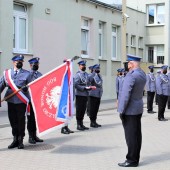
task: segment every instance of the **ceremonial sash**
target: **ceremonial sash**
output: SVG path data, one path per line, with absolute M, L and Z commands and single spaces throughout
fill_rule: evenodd
M 28 114 L 30 114 L 30 110 L 29 99 L 21 92 L 23 91 L 18 91 L 19 89 L 18 88 L 14 83 L 11 77 L 11 69 L 7 70 L 5 70 L 4 75 L 7 82 L 10 87 L 13 91 L 13 92 L 17 91 L 19 92 L 14 95 L 18 95 L 17 96 L 22 102 L 26 104 L 26 114 L 30 115 Z

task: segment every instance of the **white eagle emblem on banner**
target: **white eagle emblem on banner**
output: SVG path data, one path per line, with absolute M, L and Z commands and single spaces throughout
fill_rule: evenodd
M 46 102 L 50 109 L 52 109 L 52 107 L 57 108 L 57 107 L 59 103 L 60 96 L 61 92 L 61 87 L 59 86 L 54 87 L 50 92 L 50 96 L 47 92 L 46 97 Z

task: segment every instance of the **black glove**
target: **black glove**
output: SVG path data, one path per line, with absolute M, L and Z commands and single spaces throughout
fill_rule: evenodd
M 121 120 L 124 121 L 125 119 L 125 115 L 121 113 L 120 112 L 120 116 L 119 114 Z
M 23 92 L 27 92 L 28 91 L 28 87 L 27 86 L 23 86 L 22 89 Z

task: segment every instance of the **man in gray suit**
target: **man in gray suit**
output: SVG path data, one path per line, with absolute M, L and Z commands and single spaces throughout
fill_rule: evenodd
M 157 112 L 153 111 L 153 104 L 156 88 L 156 79 L 154 75 L 154 66 L 152 65 L 148 67 L 150 70 L 150 71 L 146 76 L 147 80 L 146 84 L 147 96 L 147 112 L 151 114 L 155 113 Z
M 158 120 L 161 121 L 166 121 L 169 119 L 165 119 L 164 114 L 168 97 L 170 94 L 170 89 L 169 85 L 170 87 L 169 80 L 167 74 L 167 70 L 168 66 L 165 65 L 161 67 L 162 69 L 161 73 L 159 77 L 157 77 L 156 82 L 157 97 L 158 103 Z
M 146 81 L 146 74 L 140 68 L 140 58 L 136 56 L 131 55 L 127 55 L 128 59 L 128 67 L 129 71 L 125 77 L 124 79 L 121 96 L 119 96 L 118 105 L 118 112 L 120 113 L 120 117 L 122 121 L 123 127 L 124 127 L 125 137 L 128 149 L 128 152 L 126 156 L 126 161 L 122 163 L 117 164 L 122 167 L 134 167 L 138 166 L 139 161 L 140 157 L 140 153 L 142 141 L 141 123 L 141 119 L 143 111 L 143 92 Z
M 16 91 L 20 89 L 23 89 L 8 99 L 5 101 L 7 101 L 8 109 L 8 116 L 12 130 L 12 135 L 14 136 L 13 141 L 8 147 L 8 149 L 12 149 L 13 148 L 18 147 L 18 149 L 23 149 L 24 147 L 23 143 L 23 139 L 25 135 L 25 115 L 27 107 L 26 107 L 29 102 L 29 95 L 28 90 L 26 86 L 28 83 L 29 72 L 26 70 L 22 69 L 23 65 L 24 57 L 25 56 L 19 55 L 12 57 L 13 64 L 13 68 L 6 70 L 4 75 L 1 79 L 0 84 L 1 93 L 3 91 L 6 86 L 8 88 L 6 92 L 5 97 L 9 96 L 11 94 Z

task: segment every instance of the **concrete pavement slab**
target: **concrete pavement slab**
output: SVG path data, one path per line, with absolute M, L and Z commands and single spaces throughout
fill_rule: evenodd
M 11 128 L 9 127 L 0 128 L 0 170 L 49 170 L 119 170 L 123 169 L 116 164 L 119 162 L 124 162 L 127 151 L 127 149 L 125 141 L 123 128 L 116 109 L 99 111 L 98 123 L 103 125 L 101 128 L 90 128 L 89 130 L 82 132 L 76 130 L 76 122 L 74 117 L 69 127 L 76 132 L 68 135 L 61 134 L 59 130 L 44 136 L 44 143 L 34 145 L 28 144 L 28 136 L 27 133 L 24 139 L 25 148 L 24 150 L 12 149 L 10 150 L 6 148 L 12 142 L 11 132 Z M 170 147 L 169 140 L 170 142 L 170 113 L 167 109 L 164 116 L 169 119 L 167 122 L 161 122 L 157 120 L 157 114 L 148 114 L 146 111 L 146 103 L 144 106 L 144 112 L 142 120 L 143 143 L 142 146 L 140 163 L 138 169 L 141 170 L 170 170 Z M 85 125 L 89 127 L 90 122 L 88 117 L 85 114 Z M 157 106 L 154 104 L 154 110 L 157 111 Z M 106 108 L 113 104 L 111 103 L 104 107 Z M 128 168 L 128 170 L 135 169 L 133 168 Z

